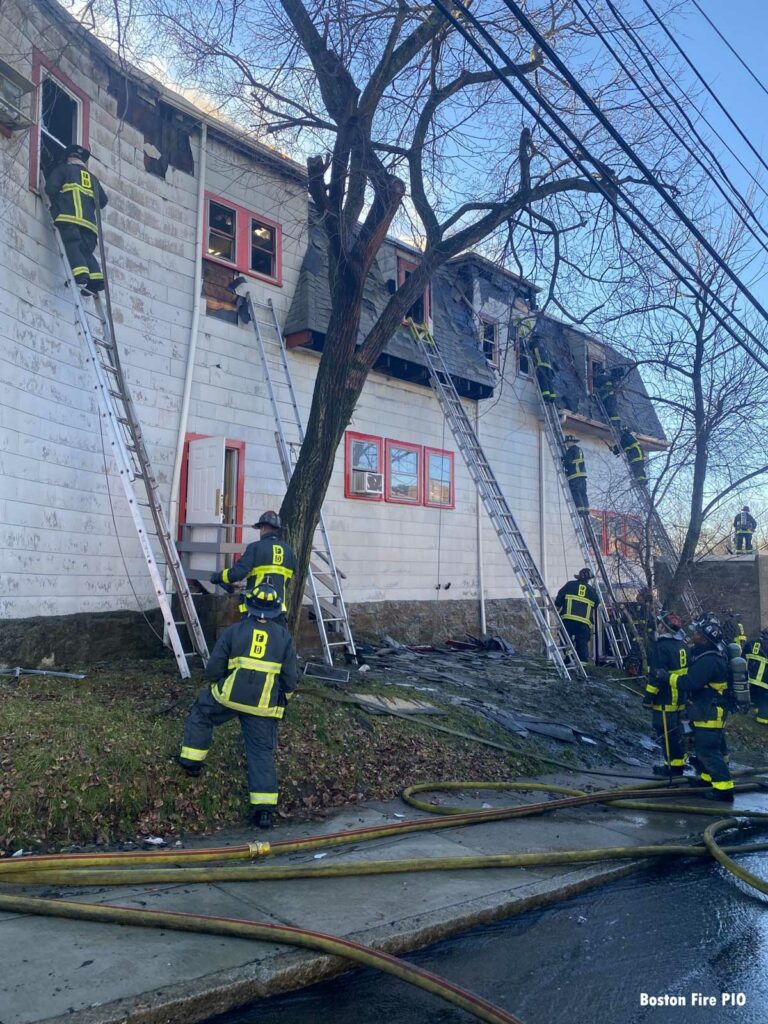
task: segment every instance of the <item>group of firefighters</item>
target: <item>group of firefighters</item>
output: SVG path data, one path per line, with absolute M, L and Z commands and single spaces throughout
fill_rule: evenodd
M 232 591 L 234 583 L 246 581 L 240 609 L 242 619 L 222 631 L 205 668 L 207 684 L 197 698 L 186 722 L 178 763 L 189 776 L 199 776 L 209 751 L 215 727 L 238 717 L 245 747 L 253 824 L 270 829 L 279 794 L 275 762 L 277 727 L 295 690 L 298 677 L 297 651 L 286 625 L 286 588 L 297 566 L 293 551 L 282 537 L 280 516 L 270 509 L 254 524 L 260 539 L 249 545 L 235 566 L 213 574 L 210 581 Z M 698 776 L 694 783 L 706 787 L 713 800 L 733 801 L 733 793 L 724 728 L 730 707 L 728 638 L 740 645 L 746 658 L 757 722 L 768 727 L 768 628 L 750 642 L 739 623 L 732 625 L 730 638 L 716 619 L 708 615 L 691 624 L 691 645 L 687 645 L 680 618 L 665 610 L 649 619 L 650 594 L 642 592 L 626 612 L 628 622 L 645 649 L 647 676 L 644 704 L 652 710 L 652 725 L 664 751 L 664 763 L 653 770 L 659 774 L 682 775 L 686 764 L 685 731 L 691 725 Z M 45 187 L 76 283 L 85 294 L 96 294 L 104 288 L 104 276 L 95 255 L 98 240 L 99 212 L 108 202 L 102 186 L 88 169 L 90 153 L 82 146 L 69 146 L 47 176 Z M 590 582 L 594 574 L 586 567 L 558 591 L 555 603 L 578 657 L 586 662 L 600 596 Z M 619 445 L 609 446 L 615 455 L 624 452 L 635 483 L 647 483 L 645 454 L 636 436 L 620 420 L 616 393 L 631 367 L 595 370 L 592 387 L 619 436 Z M 589 512 L 585 458 L 576 436 L 566 435 L 562 462 L 576 507 L 581 515 Z M 552 363 L 543 342 L 535 336 L 528 343 L 543 401 L 557 402 Z M 746 505 L 733 521 L 738 551 L 751 551 L 755 521 Z

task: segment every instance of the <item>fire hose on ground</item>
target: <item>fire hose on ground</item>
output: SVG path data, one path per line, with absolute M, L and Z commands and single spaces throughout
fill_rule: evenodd
M 0 884 L 67 886 L 249 881 L 433 871 L 567 865 L 610 860 L 674 857 L 714 857 L 728 872 L 759 891 L 768 894 L 768 883 L 742 868 L 731 855 L 768 851 L 768 842 L 721 847 L 715 836 L 724 831 L 768 823 L 768 812 L 751 811 L 710 824 L 703 833 L 703 845 L 670 844 L 578 850 L 354 862 L 325 865 L 301 864 L 282 868 L 262 863 L 265 858 L 411 833 L 523 817 L 592 804 L 604 804 L 629 809 L 715 816 L 713 804 L 695 800 L 695 791 L 682 784 L 659 788 L 657 783 L 586 793 L 578 789 L 527 782 L 490 783 L 469 781 L 410 785 L 401 795 L 407 803 L 431 815 L 423 818 L 276 843 L 256 842 L 234 847 L 173 851 L 55 854 L 0 860 Z M 346 939 L 300 928 L 190 913 L 147 911 L 107 904 L 96 905 L 57 899 L 0 894 L 0 911 L 222 935 L 262 940 L 307 948 L 381 970 L 440 997 L 491 1024 L 521 1024 L 515 1016 L 452 983 L 396 957 Z M 457 790 L 501 790 L 557 793 L 560 799 L 474 811 L 426 803 L 415 794 Z M 764 788 L 764 780 L 738 784 L 737 793 Z M 768 773 L 768 767 L 733 774 L 744 779 Z M 254 861 L 260 862 L 230 866 L 198 866 L 225 861 Z M 682 793 L 693 803 L 669 801 Z

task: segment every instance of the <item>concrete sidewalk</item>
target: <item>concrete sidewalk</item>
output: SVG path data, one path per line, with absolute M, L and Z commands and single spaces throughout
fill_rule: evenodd
M 267 995 L 298 988 L 339 971 L 338 959 L 269 943 L 4 913 L 0 917 L 2 980 L 0 984 L 0 1024 L 39 1022 L 79 1024 L 193 1022 Z M 160 910 L 174 910 L 293 925 L 342 936 L 395 953 L 408 951 L 622 876 L 636 867 L 638 862 L 609 862 L 565 868 L 495 869 L 284 881 L 80 889 L 0 886 L 0 891 Z M 321 862 L 448 856 L 636 845 L 677 841 L 701 833 L 709 817 L 613 810 L 593 806 L 555 814 L 403 836 L 329 849 Z M 398 801 L 357 805 L 318 824 L 281 826 L 269 836 L 274 842 L 421 816 Z M 517 802 L 521 795 L 479 793 L 465 799 L 468 808 Z M 193 842 L 189 846 L 240 844 L 255 837 L 251 832 Z M 542 780 L 572 786 L 595 785 L 596 778 L 558 775 Z M 270 859 L 272 864 L 292 864 L 313 859 L 312 853 Z M 600 788 L 631 781 L 599 779 Z M 455 794 L 442 795 L 454 805 L 461 802 Z M 712 817 L 723 817 L 722 809 L 714 808 Z

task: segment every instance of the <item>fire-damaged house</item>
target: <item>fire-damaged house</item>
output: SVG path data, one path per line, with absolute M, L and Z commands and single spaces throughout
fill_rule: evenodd
M 247 291 L 266 321 L 274 314 L 285 338 L 298 410 L 305 421 L 329 315 L 327 256 L 321 227 L 314 222 L 300 165 L 136 71 L 130 71 L 53 0 L 10 0 L 0 8 L 0 209 L 5 240 L 0 256 L 0 614 L 18 647 L 25 620 L 39 641 L 34 656 L 74 657 L 71 642 L 86 617 L 110 612 L 125 625 L 130 615 L 156 608 L 154 593 L 106 439 L 92 367 L 76 330 L 76 311 L 44 201 L 42 179 L 67 145 L 77 143 L 91 150 L 92 168 L 109 196 L 102 223 L 117 342 L 125 375 L 174 537 L 179 543 L 192 590 L 202 591 L 211 570 L 230 562 L 256 534 L 251 525 L 266 508 L 280 509 L 285 482 L 275 442 L 275 415 L 244 295 Z M 514 575 L 430 384 L 423 352 L 404 325 L 390 341 L 368 381 L 341 445 L 323 511 L 354 631 L 387 631 L 408 639 L 481 629 L 508 634 L 520 647 L 538 648 Z M 537 290 L 532 284 L 469 252 L 439 270 L 411 314 L 418 321 L 429 321 L 457 392 L 547 587 L 555 590 L 583 564 L 546 436 L 530 355 L 520 346 L 521 313 L 535 310 Z M 635 589 L 639 579 L 632 561 L 641 522 L 624 462 L 610 453 L 611 436 L 592 395 L 592 375 L 597 366 L 621 361 L 616 353 L 585 333 L 545 316 L 536 323 L 551 356 L 563 430 L 577 434 L 587 462 L 593 523 L 610 572 L 618 582 Z M 394 289 L 415 267 L 419 252 L 391 238 L 381 250 L 366 287 L 363 334 Z M 649 450 L 665 446 L 664 436 L 640 378 L 634 371 L 619 396 L 621 416 Z M 124 632 L 128 644 L 152 645 L 157 642 L 136 614 L 136 629 Z M 0 658 L 18 663 L 7 641 L 0 643 Z

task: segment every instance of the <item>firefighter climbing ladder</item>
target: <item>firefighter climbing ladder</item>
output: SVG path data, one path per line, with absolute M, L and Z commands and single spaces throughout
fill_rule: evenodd
M 409 319 L 410 329 L 425 358 L 432 385 L 469 471 L 477 487 L 487 512 L 511 565 L 544 642 L 547 654 L 562 679 L 569 680 L 572 674 L 585 679 L 586 674 L 505 498 L 462 403 L 437 344 L 425 325 L 417 325 Z
M 276 426 L 275 439 L 285 481 L 287 486 L 293 472 L 292 452 L 297 452 L 304 440 L 304 430 L 288 363 L 284 339 L 272 302 L 264 303 L 256 301 L 248 290 L 244 295 L 256 337 Z M 307 577 L 307 588 L 313 607 L 326 661 L 329 666 L 333 664 L 333 652 L 335 648 L 344 648 L 353 657 L 357 654 L 341 586 L 342 575 L 335 562 L 325 521 L 321 511 Z M 289 429 L 293 436 L 287 437 Z
M 105 305 L 97 296 L 95 300 L 96 314 L 87 311 L 79 288 L 73 277 L 60 234 L 54 227 L 53 232 L 73 299 L 76 313 L 75 326 L 86 347 L 89 359 L 93 365 L 101 417 L 134 523 L 167 633 L 181 676 L 187 679 L 190 675 L 188 657 L 199 655 L 204 665 L 208 658 L 208 649 L 191 595 L 160 499 L 157 482 L 146 449 L 140 424 L 122 368 L 116 343 L 107 279 L 107 269 L 103 248 L 101 253 L 105 284 Z M 149 509 L 154 526 L 154 535 L 177 595 L 183 619 L 174 621 L 172 609 L 172 595 L 168 593 L 152 546 L 152 533 L 147 529 L 143 509 Z M 179 626 L 185 626 L 194 650 L 185 651 L 179 631 Z M 98 324 L 98 336 L 92 329 L 91 320 Z
M 653 502 L 648 486 L 635 480 L 628 457 L 621 444 L 621 434 L 614 421 L 611 420 L 599 396 L 593 395 L 604 418 L 611 431 L 615 446 L 622 454 L 628 470 L 634 491 L 642 505 L 650 533 L 660 553 L 661 560 L 667 563 L 673 575 L 679 563 L 679 558 Z M 681 598 L 688 614 L 692 619 L 701 614 L 701 606 L 690 580 L 686 580 L 681 592 Z
M 554 402 L 545 402 L 537 378 L 535 378 L 545 425 L 545 433 L 568 511 L 585 563 L 595 575 L 593 583 L 600 597 L 599 614 L 604 635 L 619 667 L 623 665 L 624 659 L 629 655 L 632 643 L 624 622 L 618 600 L 589 517 L 578 513 L 567 479 L 562 459 L 566 446 L 557 407 Z

